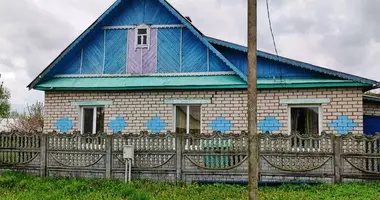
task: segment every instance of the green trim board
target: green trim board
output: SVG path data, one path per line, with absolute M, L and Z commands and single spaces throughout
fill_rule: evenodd
M 211 104 L 211 99 L 166 99 L 165 101 L 164 99 L 164 104 Z
M 100 106 L 111 105 L 114 103 L 111 101 L 81 101 L 77 102 L 72 102 L 72 105 L 77 106 Z
M 330 98 L 311 98 L 307 99 L 280 99 L 280 104 L 323 104 L 330 103 Z
M 138 76 L 114 77 L 99 77 L 91 78 L 93 77 L 73 78 L 57 78 L 38 84 L 35 88 L 42 90 L 67 90 L 65 89 L 74 90 L 128 90 L 161 89 L 175 88 L 173 89 L 189 88 L 196 89 L 197 87 L 202 88 L 231 88 L 242 88 L 246 87 L 246 82 L 235 75 L 217 75 L 215 76 L 191 76 L 169 77 L 160 76 L 158 77 L 146 76 L 148 77 Z
M 190 76 L 168 77 L 161 76 L 157 77 L 128 76 L 124 77 L 94 77 L 72 78 L 55 78 L 39 84 L 35 88 L 43 91 L 52 91 L 56 90 L 61 91 L 67 91 L 71 90 L 76 91 L 80 90 L 83 91 L 106 90 L 110 91 L 121 90 L 140 90 L 163 89 L 230 89 L 247 88 L 246 82 L 235 75 L 218 75 L 214 76 Z M 258 79 L 258 89 L 273 89 L 296 88 L 310 88 L 343 87 L 371 87 L 371 85 L 347 80 L 305 79 L 284 79 L 280 80 L 272 79 Z

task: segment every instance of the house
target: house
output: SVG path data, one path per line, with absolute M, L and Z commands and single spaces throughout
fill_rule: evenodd
M 376 133 L 380 133 L 380 99 L 378 96 L 370 95 L 365 94 L 364 96 L 363 94 L 363 101 L 364 99 L 363 105 L 364 119 L 363 117 L 364 125 L 363 123 L 364 129 L 364 133 L 368 135 L 375 135 Z
M 106 132 L 111 133 L 134 133 L 146 130 L 150 132 L 209 133 L 216 131 L 223 133 L 239 133 L 247 130 L 247 47 L 205 36 L 192 24 L 190 19 L 183 16 L 165 0 L 118 0 L 70 45 L 43 71 L 28 85 L 29 89 L 45 91 L 45 121 L 44 127 L 46 132 L 54 131 L 63 132 L 80 131 L 84 133 Z M 336 134 L 361 133 L 365 130 L 363 119 L 366 100 L 362 100 L 364 92 L 378 88 L 380 84 L 376 81 L 282 57 L 278 57 L 269 53 L 258 51 L 258 130 L 262 133 L 290 133 L 294 131 L 317 134 L 323 131 Z

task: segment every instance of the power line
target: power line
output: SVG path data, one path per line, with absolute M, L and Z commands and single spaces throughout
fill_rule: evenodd
M 279 57 L 278 52 L 275 40 L 275 38 L 272 27 L 271 19 L 270 14 L 269 5 L 268 1 L 270 0 L 266 0 L 267 13 L 269 25 L 272 38 L 275 51 L 275 52 L 277 56 L 278 59 Z

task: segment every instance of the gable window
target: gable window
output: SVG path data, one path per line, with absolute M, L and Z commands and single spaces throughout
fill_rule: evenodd
M 84 107 L 81 107 L 81 131 L 82 135 L 84 133 L 88 134 L 89 133 L 94 134 L 100 132 L 104 132 L 104 107 L 93 107 L 88 106 Z
M 147 48 L 149 47 L 150 35 L 150 30 L 148 26 L 144 25 L 141 25 L 136 28 L 136 48 Z
M 321 106 L 315 106 L 309 105 L 311 106 L 293 106 L 289 107 L 289 116 L 290 114 L 289 123 L 289 132 L 291 133 L 298 132 L 301 134 L 313 134 L 317 135 L 321 132 L 322 122 Z
M 194 133 L 192 134 L 200 133 L 201 121 L 201 109 L 200 105 L 179 105 L 175 106 L 175 129 L 176 133 L 184 134 L 189 133 Z

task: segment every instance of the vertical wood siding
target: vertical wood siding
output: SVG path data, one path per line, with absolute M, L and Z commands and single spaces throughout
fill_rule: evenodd
M 311 71 L 310 70 L 292 66 L 292 65 L 285 64 L 263 58 L 259 58 L 258 61 L 258 66 L 257 71 L 258 77 L 265 78 L 281 77 L 279 76 L 290 78 L 326 78 L 331 77 L 331 76 Z
M 158 54 L 157 73 L 176 73 L 180 72 L 180 53 L 181 49 L 180 48 L 181 44 L 180 43 L 180 37 L 181 37 L 180 33 L 181 29 L 177 28 L 173 28 L 171 29 L 159 29 L 158 32 Z
M 157 60 L 157 29 L 150 29 L 150 47 L 147 49 L 142 49 L 142 74 L 149 74 L 154 73 L 156 72 Z
M 135 30 L 131 29 L 129 30 L 128 31 L 128 41 L 127 45 L 128 51 L 128 55 L 127 62 L 128 60 L 127 67 L 127 73 L 134 74 L 140 74 L 142 70 L 141 68 L 142 64 L 142 53 L 141 49 L 135 49 Z
M 161 3 L 156 0 L 136 0 L 132 1 L 125 1 L 121 3 L 125 5 L 119 6 L 122 8 L 118 12 L 114 17 L 107 25 L 108 26 L 134 25 L 143 23 L 148 24 L 180 24 L 179 20 L 168 11 Z
M 80 66 L 81 56 L 80 52 L 76 52 L 76 53 L 69 56 L 67 56 L 63 59 L 57 67 L 59 70 L 58 74 L 80 74 Z
M 247 58 L 247 53 L 224 47 L 220 46 L 216 46 L 216 49 L 221 53 L 233 64 L 242 72 L 247 75 L 247 67 L 248 63 Z
M 127 45 L 128 31 L 126 30 L 107 30 L 106 35 L 106 52 L 104 73 L 107 74 L 124 74 L 126 73 L 127 51 Z
M 210 59 L 210 71 L 213 72 L 230 71 L 232 71 L 225 63 L 212 52 L 209 53 Z
M 207 72 L 207 47 L 192 33 L 187 29 L 183 29 L 183 46 L 182 44 L 183 51 L 183 55 L 182 72 Z
M 104 42 L 104 35 L 103 31 L 100 31 L 94 38 L 84 49 L 83 47 L 83 57 L 82 74 L 102 74 L 103 72 Z

